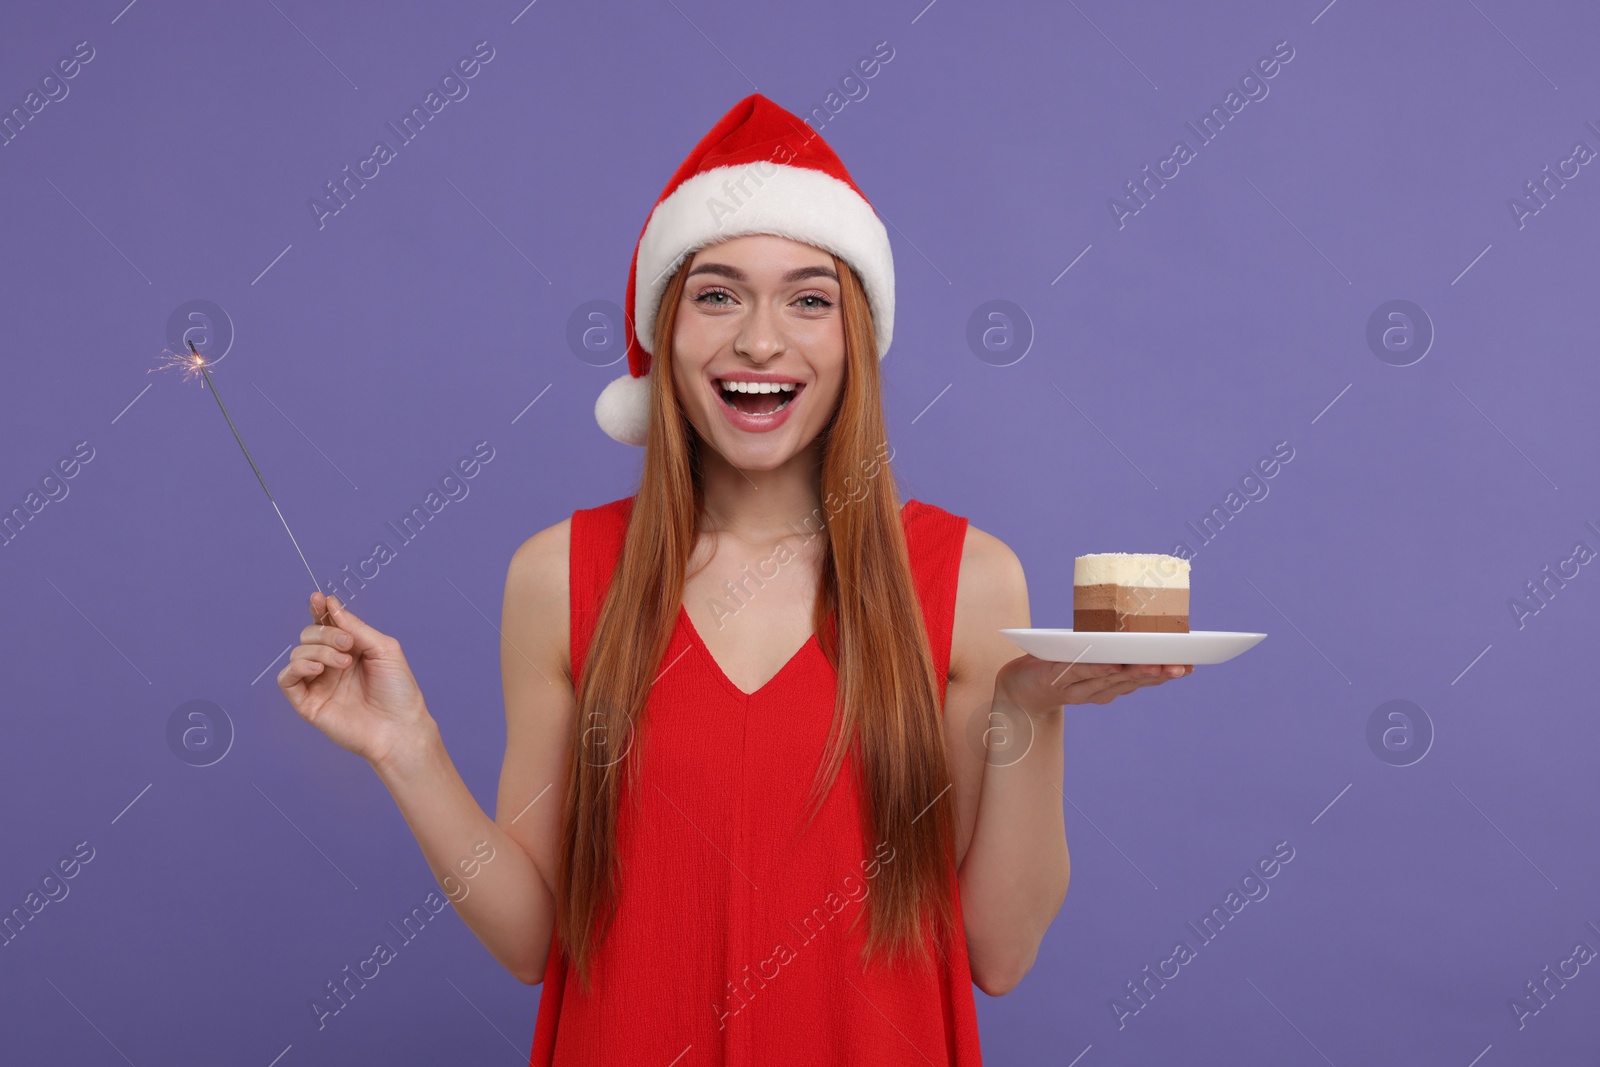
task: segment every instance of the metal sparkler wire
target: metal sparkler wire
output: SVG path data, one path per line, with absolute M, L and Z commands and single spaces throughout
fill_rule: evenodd
M 208 371 L 206 362 L 196 348 L 193 341 L 189 339 L 188 346 L 193 354 L 193 362 L 184 361 L 187 370 L 197 368 L 212 392 L 234 436 L 290 538 L 315 587 L 320 590 L 321 586 L 294 535 L 271 493 L 261 473 L 230 416 Z

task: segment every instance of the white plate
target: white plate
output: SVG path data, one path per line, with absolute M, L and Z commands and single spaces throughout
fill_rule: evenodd
M 1040 659 L 1064 663 L 1125 664 L 1215 664 L 1224 662 L 1246 651 L 1268 635 L 1261 633 L 1209 631 L 1193 631 L 1181 633 L 1121 632 L 1076 632 L 1072 629 L 1008 628 L 999 631 L 1028 653 Z

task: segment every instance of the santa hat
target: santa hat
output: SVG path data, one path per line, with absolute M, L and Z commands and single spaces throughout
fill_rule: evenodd
M 886 228 L 832 149 L 800 119 L 757 92 L 739 101 L 698 143 L 668 182 L 649 216 L 635 248 L 627 286 L 625 316 L 629 373 L 609 382 L 596 401 L 595 418 L 606 434 L 623 443 L 644 446 L 647 437 L 653 336 L 662 295 L 675 269 L 700 248 L 743 234 L 775 234 L 824 249 L 849 263 L 861 278 L 873 317 L 878 358 L 885 356 L 892 336 L 894 301 L 893 260 Z

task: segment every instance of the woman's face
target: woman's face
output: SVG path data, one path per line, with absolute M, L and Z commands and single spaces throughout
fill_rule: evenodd
M 744 235 L 699 250 L 690 259 L 675 322 L 673 349 L 674 384 L 681 406 L 700 437 L 737 468 L 769 470 L 780 466 L 812 443 L 831 417 L 843 386 L 845 350 L 840 305 L 840 287 L 829 252 L 776 235 Z M 744 383 L 746 391 L 726 391 L 723 383 Z M 786 383 L 761 387 L 772 391 L 755 391 L 755 383 Z

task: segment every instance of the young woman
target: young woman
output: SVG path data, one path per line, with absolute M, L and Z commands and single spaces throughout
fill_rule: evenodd
M 893 277 L 886 232 L 832 151 L 794 116 L 756 94 L 729 111 L 676 172 L 642 232 L 628 286 L 630 373 L 606 387 L 595 413 L 611 437 L 646 447 L 638 492 L 574 514 L 528 539 L 510 559 L 500 644 L 508 736 L 494 819 L 481 810 L 454 768 L 399 644 L 320 592 L 311 597 L 312 619 L 278 681 L 299 714 L 376 768 L 464 921 L 513 976 L 543 986 L 531 1064 L 980 1064 L 973 987 L 1001 996 L 1025 976 L 1068 887 L 1069 863 L 1061 803 L 1063 704 L 1098 703 L 1191 672 L 1193 667 L 1066 665 L 1018 655 L 998 629 L 1030 626 L 1024 570 L 1007 545 L 932 504 L 899 498 L 890 472 L 878 366 L 892 331 Z M 986 759 L 992 735 L 1012 730 L 1031 739 L 1022 758 Z

